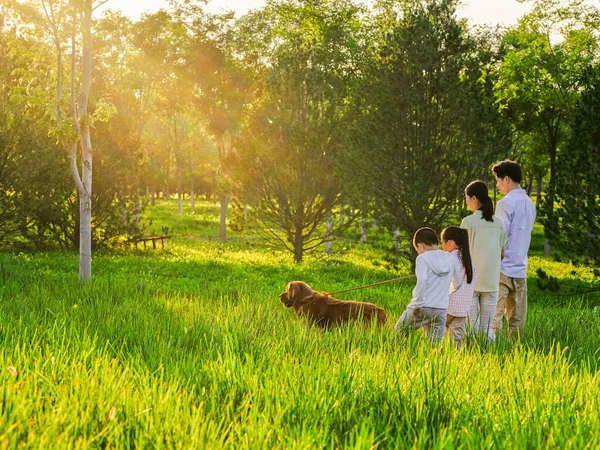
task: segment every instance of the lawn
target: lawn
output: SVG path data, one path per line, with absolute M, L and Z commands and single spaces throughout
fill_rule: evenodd
M 350 326 L 327 331 L 310 328 L 277 299 L 288 280 L 301 279 L 321 290 L 333 291 L 405 275 L 389 267 L 381 250 L 368 244 L 357 244 L 351 231 L 331 258 L 317 253 L 298 266 L 291 263 L 291 255 L 269 248 L 248 232 L 233 234 L 227 243 L 218 242 L 218 205 L 202 201 L 193 213 L 187 206 L 179 217 L 176 203 L 159 202 L 147 212 L 149 230 L 168 226 L 173 237 L 163 250 L 96 252 L 93 263 L 93 282 L 82 286 L 77 280 L 77 255 L 69 253 L 0 254 L 0 379 L 1 385 L 0 448 L 195 448 L 268 449 L 473 448 L 600 448 L 600 303 L 596 294 L 580 295 L 598 280 L 591 269 L 544 258 L 539 251 L 539 232 L 537 228 L 529 273 L 530 312 L 525 340 L 514 345 L 501 338 L 494 346 L 473 339 L 460 351 L 449 342 L 433 348 L 421 333 L 395 334 L 390 330 L 408 302 L 414 280 L 339 295 L 376 303 L 387 310 L 392 320 L 384 330 Z M 536 271 L 540 268 L 559 281 L 559 291 L 539 290 Z

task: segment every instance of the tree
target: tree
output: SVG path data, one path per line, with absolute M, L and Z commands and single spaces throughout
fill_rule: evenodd
M 553 241 L 558 243 L 573 257 L 582 257 L 596 266 L 600 266 L 600 67 L 596 66 L 587 73 L 584 79 L 585 85 L 582 89 L 581 99 L 576 105 L 572 120 L 572 128 L 564 150 L 558 155 L 556 164 L 559 169 L 556 175 L 555 195 L 557 228 L 561 231 L 552 235 Z
M 556 160 L 559 149 L 564 137 L 568 118 L 580 95 L 582 75 L 596 57 L 598 42 L 593 28 L 584 26 L 584 18 L 592 13 L 577 0 L 565 5 L 561 0 L 537 0 L 531 13 L 521 18 L 517 26 L 506 34 L 502 44 L 503 60 L 499 70 L 496 86 L 496 93 L 499 109 L 512 122 L 515 129 L 520 132 L 539 134 L 543 139 L 548 160 L 550 177 L 546 192 L 543 211 L 546 238 L 547 242 L 556 226 L 554 212 L 556 180 L 558 172 Z M 545 253 L 549 254 L 550 249 L 547 244 Z
M 78 97 L 75 93 L 75 27 L 73 27 L 72 46 L 71 111 L 71 118 L 76 134 L 79 138 L 79 143 L 81 150 L 81 174 L 77 162 L 77 144 L 71 141 L 69 156 L 71 164 L 71 172 L 79 195 L 80 211 L 80 243 L 79 252 L 80 256 L 79 275 L 81 281 L 91 280 L 92 233 L 92 145 L 90 131 L 90 127 L 94 119 L 88 112 L 88 101 L 90 96 L 92 64 L 91 54 L 92 44 L 92 16 L 94 9 L 94 3 L 102 4 L 107 1 L 82 0 L 80 12 L 81 17 L 82 59 L 82 72 L 81 87 Z M 97 108 L 98 119 L 102 115 L 103 111 Z M 59 71 L 57 75 L 60 83 L 61 72 Z M 78 98 L 77 108 L 75 104 L 75 98 Z M 73 13 L 73 22 L 77 16 Z M 60 96 L 56 101 L 60 105 Z
M 48 116 L 49 105 L 54 105 L 55 90 L 47 84 L 48 67 L 52 67 L 54 61 L 51 50 L 35 31 L 21 28 L 15 10 L 7 8 L 3 10 L 6 28 L 0 29 L 0 58 L 2 62 L 0 73 L 0 233 L 4 245 L 28 245 L 32 243 L 39 247 L 45 246 L 51 241 L 66 246 L 70 238 L 66 226 L 73 191 L 69 186 L 68 172 L 63 169 L 67 162 L 60 149 L 47 133 L 53 122 Z
M 346 106 L 348 80 L 353 76 L 353 54 L 359 49 L 356 39 L 360 24 L 360 9 L 348 1 L 340 0 L 272 2 L 259 14 L 272 25 L 266 47 L 271 47 L 271 53 L 263 55 L 264 65 L 257 91 L 235 146 L 236 152 L 230 156 L 225 167 L 241 199 L 252 206 L 255 214 L 272 243 L 293 252 L 295 262 L 301 262 L 306 251 L 320 245 L 328 235 L 319 229 L 324 223 L 328 213 L 338 202 L 340 190 L 336 174 L 336 165 L 342 139 L 340 134 Z
M 220 208 L 220 218 L 219 237 L 223 242 L 227 236 L 227 211 L 232 195 L 231 188 L 224 174 L 226 168 L 222 165 L 235 151 L 234 144 L 241 128 L 243 112 L 248 98 L 248 75 L 236 54 L 240 49 L 236 48 L 234 35 L 239 29 L 235 29 L 233 23 L 233 13 L 209 14 L 202 8 L 205 2 L 201 0 L 197 2 L 183 2 L 175 8 L 174 14 L 179 22 L 188 29 L 189 39 L 186 46 L 188 75 L 194 86 L 192 99 L 198 111 L 205 120 L 205 129 L 214 142 L 218 154 L 217 188 L 219 192 Z
M 90 114 L 88 103 L 90 94 L 92 65 L 92 15 L 95 8 L 105 3 L 108 0 L 81 0 L 70 2 L 66 0 L 40 0 L 40 3 L 24 4 L 14 3 L 24 16 L 50 34 L 55 49 L 56 59 L 56 76 L 55 125 L 51 131 L 68 151 L 71 174 L 79 196 L 79 251 L 80 255 L 79 272 L 80 280 L 87 282 L 91 277 L 92 229 L 92 146 L 90 128 L 95 120 L 105 120 L 110 110 L 107 104 L 100 104 L 94 114 Z M 71 31 L 70 100 L 67 107 L 63 101 L 63 46 L 69 29 Z M 76 87 L 78 74 L 77 67 L 77 47 L 80 42 L 81 48 L 81 79 L 79 92 Z M 78 149 L 80 149 L 81 159 L 78 159 Z M 64 113 L 65 105 L 69 113 Z M 81 165 L 81 174 L 78 165 L 79 161 Z
M 453 211 L 456 199 L 462 196 L 466 184 L 473 179 L 489 175 L 489 165 L 508 145 L 507 130 L 493 104 L 493 67 L 497 59 L 488 38 L 472 36 L 455 16 L 457 1 L 380 1 L 368 60 L 364 66 L 363 86 L 357 91 L 356 110 L 352 135 L 355 143 L 345 157 L 347 178 L 357 179 L 360 198 L 373 199 L 376 219 L 392 232 L 399 228 L 410 237 L 422 225 L 439 229 Z

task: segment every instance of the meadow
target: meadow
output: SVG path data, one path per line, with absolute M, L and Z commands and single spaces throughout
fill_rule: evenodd
M 368 244 L 358 244 L 352 233 L 334 244 L 335 255 L 314 254 L 301 265 L 294 265 L 289 254 L 268 248 L 250 233 L 232 234 L 226 243 L 218 242 L 218 205 L 206 201 L 178 216 L 176 203 L 159 203 L 147 211 L 151 230 L 168 226 L 173 236 L 164 250 L 119 250 L 94 254 L 92 283 L 79 284 L 76 253 L 0 254 L 0 449 L 37 448 L 275 449 L 470 448 L 600 448 L 600 302 L 595 294 L 579 294 L 599 281 L 591 269 L 542 257 L 536 235 L 529 268 L 530 309 L 525 339 L 514 344 L 501 337 L 494 346 L 471 338 L 463 350 L 456 350 L 449 341 L 433 347 L 422 333 L 395 334 L 390 330 L 410 299 L 413 280 L 356 291 L 338 297 L 374 302 L 388 310 L 391 322 L 382 330 L 352 325 L 327 331 L 312 328 L 279 303 L 278 295 L 289 281 L 300 278 L 320 290 L 333 291 L 405 275 L 384 264 L 381 251 Z M 543 291 L 537 286 L 538 268 L 557 279 L 563 287 L 557 292 Z

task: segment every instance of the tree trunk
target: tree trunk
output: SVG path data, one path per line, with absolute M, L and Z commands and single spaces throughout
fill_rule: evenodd
M 397 227 L 394 231 L 393 236 L 393 243 L 394 249 L 397 254 L 400 252 L 399 237 L 400 233 L 400 229 L 398 228 Z
M 345 217 L 344 214 L 344 206 L 341 202 L 340 205 L 340 209 L 339 224 L 340 226 L 344 224 Z
M 540 173 L 537 178 L 536 185 L 536 204 L 535 202 L 536 209 L 539 213 L 541 194 L 542 196 L 543 184 L 543 177 Z
M 140 191 L 138 188 L 136 195 L 135 209 L 134 222 L 137 226 L 139 224 L 141 217 L 141 196 Z M 146 191 L 146 202 L 148 201 L 149 191 L 147 186 Z
M 368 239 L 367 237 L 366 226 L 366 217 L 363 216 L 361 223 L 360 229 L 361 233 L 360 243 L 366 243 Z
M 86 0 L 84 5 L 83 18 L 83 42 L 82 61 L 83 65 L 82 76 L 82 88 L 79 98 L 78 118 L 80 125 L 81 132 L 82 172 L 80 190 L 80 265 L 79 274 L 81 282 L 91 280 L 91 259 L 92 255 L 91 240 L 92 196 L 92 147 L 90 133 L 90 121 L 88 113 L 88 103 L 91 80 L 91 43 L 92 39 L 91 26 L 92 6 L 93 0 Z
M 180 153 L 179 148 L 176 153 L 176 162 L 175 160 L 176 168 L 176 185 L 177 189 L 178 207 L 178 211 L 179 215 L 182 215 L 182 206 L 183 198 L 181 178 L 181 172 Z M 175 135 L 177 132 L 175 128 Z
M 190 190 L 191 190 L 190 194 L 190 198 L 191 208 L 192 212 L 195 212 L 195 198 L 194 181 L 192 176 Z
M 330 210 L 327 214 L 326 223 L 326 234 L 325 249 L 325 253 L 329 256 L 331 256 L 332 252 L 332 235 L 333 221 L 331 212 Z
M 554 230 L 554 220 L 553 216 L 555 195 L 554 194 L 556 178 L 556 154 L 558 138 L 559 121 L 555 124 L 548 124 L 548 149 L 550 165 L 550 176 L 549 183 L 547 187 L 547 201 L 546 210 L 547 224 L 545 228 L 545 241 L 544 250 L 545 256 L 550 256 L 551 251 L 550 238 Z
M 228 206 L 230 199 L 230 195 L 220 194 L 220 230 L 219 237 L 221 241 L 225 241 L 227 237 L 226 234 L 226 221 Z
M 301 263 L 303 258 L 303 244 L 302 229 L 300 228 L 301 229 L 297 229 L 294 238 L 294 262 L 297 263 Z

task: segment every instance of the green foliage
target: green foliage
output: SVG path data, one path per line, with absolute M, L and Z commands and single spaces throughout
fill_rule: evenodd
M 368 58 L 364 62 L 362 84 L 355 94 L 358 109 L 350 134 L 352 138 L 344 161 L 343 178 L 354 187 L 351 196 L 361 203 L 375 203 L 375 215 L 390 231 L 398 227 L 410 234 L 423 225 L 439 228 L 455 210 L 456 200 L 461 197 L 466 183 L 477 178 L 489 178 L 489 165 L 500 153 L 507 141 L 507 131 L 493 105 L 493 69 L 497 57 L 486 37 L 472 35 L 456 17 L 457 2 L 452 1 L 409 1 L 405 2 L 380 2 Z
M 77 139 L 72 120 L 56 116 L 62 114 L 56 107 L 55 84 L 48 81 L 48 76 L 56 78 L 56 73 L 48 68 L 55 65 L 54 48 L 30 33 L 30 29 L 24 26 L 22 35 L 14 30 L 0 30 L 0 50 L 3 63 L 0 72 L 0 127 L 2 131 L 0 157 L 0 231 L 3 247 L 22 248 L 77 247 L 79 236 L 78 220 L 79 208 L 64 144 Z M 92 239 L 96 246 L 113 243 L 124 235 L 139 232 L 136 216 L 144 206 L 137 200 L 139 187 L 132 182 L 131 175 L 137 169 L 130 136 L 137 125 L 123 120 L 108 125 L 105 121 L 117 114 L 116 107 L 101 95 L 90 115 L 96 122 L 92 137 L 99 138 L 95 145 L 93 198 L 94 210 Z M 116 79 L 101 63 L 93 75 L 106 96 L 113 96 L 123 118 L 128 112 L 117 89 L 118 77 L 113 85 L 105 81 Z
M 518 25 L 504 36 L 502 46 L 503 57 L 496 84 L 496 93 L 499 110 L 511 121 L 517 132 L 535 134 L 533 140 L 543 144 L 530 149 L 539 155 L 545 149 L 550 175 L 549 184 L 543 204 L 541 217 L 545 225 L 546 236 L 550 237 L 557 224 L 554 214 L 557 178 L 561 169 L 556 160 L 565 136 L 569 117 L 578 100 L 581 92 L 583 77 L 598 54 L 598 41 L 594 27 L 590 22 L 589 11 L 581 5 L 581 1 L 574 1 L 567 4 L 554 0 L 537 0 L 531 12 L 520 19 Z M 530 154 L 524 160 L 540 167 L 541 160 Z M 540 173 L 546 172 L 542 163 Z
M 571 132 L 564 151 L 560 153 L 557 159 L 559 170 L 555 189 L 556 201 L 558 207 L 556 211 L 557 225 L 552 235 L 553 241 L 557 243 L 573 257 L 582 257 L 596 266 L 600 266 L 600 100 L 600 69 L 596 67 L 588 72 L 580 101 L 574 114 Z
M 313 249 L 324 241 L 324 236 L 319 227 L 325 222 L 327 213 L 338 203 L 339 185 L 335 173 L 335 166 L 343 141 L 340 131 L 347 106 L 347 89 L 353 69 L 353 53 L 358 47 L 359 11 L 350 1 L 322 1 L 293 4 L 286 2 L 272 2 L 264 12 L 267 24 L 274 23 L 269 38 L 269 63 L 264 65 L 259 93 L 252 103 L 250 114 L 235 143 L 236 151 L 225 160 L 224 168 L 241 199 L 253 206 L 253 212 L 263 225 L 267 236 L 275 245 L 282 246 L 293 252 L 295 262 L 301 262 L 305 251 Z

